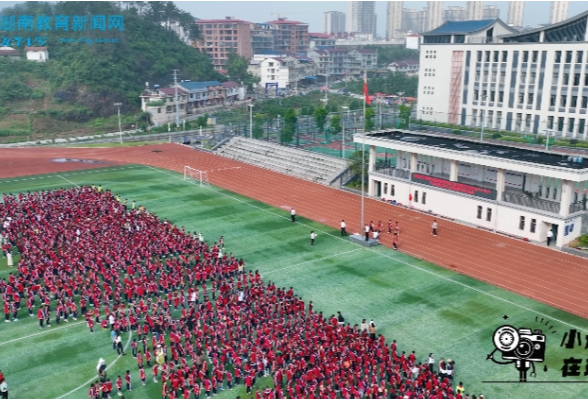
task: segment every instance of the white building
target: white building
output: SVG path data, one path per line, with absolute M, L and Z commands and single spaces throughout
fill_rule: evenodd
M 440 26 L 443 22 L 443 1 L 427 1 L 427 25 L 426 30 L 432 30 Z
M 523 26 L 524 12 L 525 1 L 519 1 L 509 1 L 508 16 L 507 23 L 511 26 Z
M 362 71 L 372 70 L 377 68 L 377 51 L 374 49 L 355 49 L 349 52 L 349 56 L 353 57 L 361 62 L 361 67 Z
M 421 45 L 417 118 L 465 126 L 484 127 L 491 130 L 499 130 L 587 139 L 586 121 L 588 109 L 588 53 L 587 12 L 566 21 L 521 33 L 517 33 L 500 21 L 478 21 L 448 22 L 435 30 L 424 34 Z
M 403 2 L 401 1 L 388 1 L 387 6 L 386 32 L 386 39 L 389 40 L 396 38 L 396 32 L 402 28 Z
M 368 195 L 431 214 L 431 222 L 436 217 L 460 221 L 484 229 L 535 242 L 545 243 L 548 230 L 553 232 L 556 245 L 560 247 L 578 237 L 582 229 L 582 218 L 588 216 L 586 209 L 586 194 L 588 190 L 588 159 L 570 159 L 560 154 L 514 147 L 481 143 L 472 139 L 449 138 L 400 130 L 390 131 L 379 131 L 372 134 L 354 136 L 355 144 L 364 144 L 369 152 L 369 166 Z M 391 165 L 376 165 L 376 147 L 396 150 L 397 157 Z
M 418 75 L 419 73 L 419 61 L 413 60 L 406 60 L 404 61 L 398 61 L 390 63 L 387 68 L 393 72 L 401 72 L 409 76 Z
M 569 3 L 568 1 L 551 1 L 550 19 L 548 23 L 553 24 L 566 20 L 567 18 Z
M 483 19 L 483 15 L 484 3 L 483 1 L 467 1 L 468 20 L 481 20 Z
M 376 25 L 377 17 L 375 11 L 375 1 L 349 1 L 349 12 L 347 16 L 348 19 L 347 26 L 350 32 L 359 33 L 371 34 L 375 37 L 377 32 Z
M 405 39 L 406 41 L 404 46 L 408 49 L 419 50 L 420 46 L 420 35 L 416 34 L 408 34 Z
M 40 62 L 46 62 L 49 58 L 48 47 L 25 47 L 25 51 L 27 60 L 35 61 Z
M 278 90 L 287 90 L 291 89 L 296 91 L 300 82 L 306 79 L 317 75 L 317 68 L 310 58 L 304 57 L 296 57 L 289 56 L 285 57 L 270 57 L 265 59 L 259 63 L 260 85 L 264 88 L 268 88 L 268 92 L 272 90 L 270 88 L 277 84 Z
M 335 47 L 336 42 L 336 38 L 330 34 L 316 33 L 308 33 L 309 41 L 309 49 L 324 47 Z
M 327 12 L 324 12 L 323 29 L 323 33 L 331 35 L 335 35 L 346 32 L 346 17 L 345 13 L 337 11 L 331 11 Z

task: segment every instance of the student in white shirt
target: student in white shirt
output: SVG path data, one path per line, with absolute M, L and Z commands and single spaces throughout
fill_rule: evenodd
M 313 231 L 310 232 L 311 246 L 315 245 L 314 244 L 314 242 L 317 236 L 317 234 Z
M 347 236 L 346 228 L 346 224 L 344 220 L 342 220 L 341 223 L 341 236 Z

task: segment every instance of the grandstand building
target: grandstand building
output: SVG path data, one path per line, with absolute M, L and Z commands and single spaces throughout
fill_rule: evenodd
M 563 137 L 587 139 L 586 121 L 588 108 L 587 29 L 588 11 L 565 21 L 521 33 L 515 31 L 500 20 L 491 20 L 448 22 L 436 29 L 422 34 L 417 117 L 424 120 L 466 126 L 483 127 L 489 130 L 503 130 L 523 133 L 559 135 Z
M 365 135 L 355 135 L 354 142 L 365 145 L 365 152 L 369 151 L 369 176 L 368 195 L 407 206 L 411 208 L 514 237 L 545 243 L 549 229 L 553 232 L 556 245 L 560 247 L 581 235 L 584 220 L 588 215 L 586 208 L 588 181 L 588 160 L 550 152 L 485 143 L 473 140 L 396 130 L 392 131 L 379 131 Z M 395 150 L 398 155 L 393 163 L 376 162 L 376 147 Z

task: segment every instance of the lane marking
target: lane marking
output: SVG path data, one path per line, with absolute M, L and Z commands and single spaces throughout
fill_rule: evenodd
M 0 346 L 1 346 L 12 343 L 29 338 L 49 333 L 65 328 L 85 323 L 85 321 L 80 321 L 82 322 L 66 323 L 66 325 L 61 326 L 54 329 L 50 329 L 48 330 L 44 328 L 44 330 L 40 332 L 7 341 L 0 342 Z
M 74 185 L 79 188 L 80 186 L 76 184 L 70 180 L 60 175 L 56 175 L 59 177 L 63 179 L 73 185 Z
M 380 253 L 370 248 L 365 248 L 351 242 L 351 244 L 360 248 L 373 252 L 373 253 L 401 263 L 405 265 L 453 283 L 466 288 L 523 309 L 551 319 L 558 322 L 581 331 L 588 332 L 588 329 L 579 327 L 567 322 L 558 319 L 544 313 L 539 312 L 524 306 L 490 293 L 485 292 L 481 290 L 455 280 L 417 266 L 388 255 Z M 210 185 L 206 185 L 205 188 L 216 193 L 252 207 L 267 213 L 275 215 L 283 219 L 288 220 L 290 218 L 270 210 L 267 210 L 214 189 Z M 304 223 L 296 222 L 298 224 L 305 226 L 322 233 L 345 242 L 350 243 L 342 238 Z M 154 167 L 146 166 L 146 167 L 167 175 L 174 177 L 189 184 L 196 185 L 196 183 L 189 181 L 184 181 L 179 175 L 171 174 Z M 485 282 L 484 283 L 506 290 L 498 285 Z M 537 300 L 530 299 L 532 302 Z M 431 263 L 430 264 L 443 268 Z M 524 296 L 517 293 L 517 295 Z

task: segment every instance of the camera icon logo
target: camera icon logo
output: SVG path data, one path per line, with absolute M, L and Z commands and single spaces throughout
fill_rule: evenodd
M 526 328 L 521 328 L 517 329 L 509 325 L 503 325 L 495 330 L 493 337 L 494 350 L 487 358 L 498 364 L 506 364 L 515 363 L 516 368 L 519 372 L 519 382 L 526 382 L 527 372 L 532 366 L 533 371 L 530 376 L 536 376 L 534 362 L 544 362 L 546 345 L 546 336 L 539 329 L 532 331 Z M 499 361 L 494 358 L 494 353 L 500 350 L 503 361 Z

